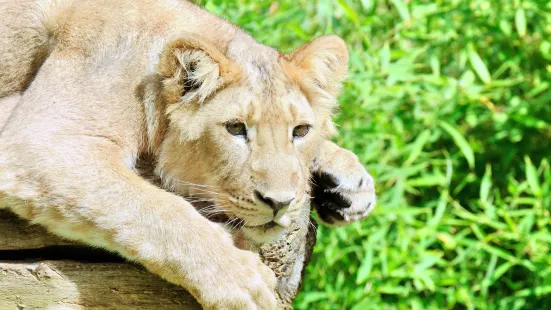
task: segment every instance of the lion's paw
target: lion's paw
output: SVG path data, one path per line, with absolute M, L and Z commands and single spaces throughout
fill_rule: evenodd
M 200 270 L 201 284 L 197 298 L 205 309 L 277 309 L 279 306 L 275 294 L 277 282 L 274 272 L 262 262 L 258 254 L 249 251 L 237 249 L 231 243 L 218 250 L 217 257 L 210 258 L 211 262 L 206 270 Z
M 313 203 L 317 210 L 319 216 L 322 221 L 328 224 L 337 225 L 347 224 L 361 219 L 368 215 L 373 209 L 376 203 L 376 197 L 373 178 L 365 169 L 355 154 L 341 148 L 338 152 L 333 153 L 332 160 L 322 164 L 317 170 L 313 172 L 312 189 Z

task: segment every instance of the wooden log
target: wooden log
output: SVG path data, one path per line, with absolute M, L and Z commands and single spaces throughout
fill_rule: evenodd
M 7 262 L 0 262 L 0 309 L 140 309 L 201 309 L 200 305 L 196 302 L 192 296 L 182 288 L 171 284 L 135 265 L 124 263 L 88 263 L 69 261 Z
M 14 252 L 18 255 L 16 259 L 26 259 L 25 255 L 32 250 L 34 254 L 43 257 L 50 257 L 45 251 L 55 246 L 56 258 L 73 258 L 80 259 L 97 261 L 97 257 L 108 257 L 108 261 L 121 261 L 121 259 L 97 250 L 93 251 L 76 243 L 64 240 L 50 234 L 40 226 L 32 225 L 5 210 L 0 210 L 0 309 L 12 309 L 17 304 L 26 306 L 30 309 L 43 308 L 51 309 L 39 303 L 42 302 L 63 309 L 62 304 L 73 310 L 77 306 L 105 309 L 126 309 L 149 308 L 153 305 L 162 309 L 189 309 L 182 306 L 198 305 L 186 291 L 161 279 L 157 276 L 149 273 L 141 267 L 132 264 L 122 263 L 59 261 L 41 261 L 37 263 L 5 262 L 14 259 Z M 302 215 L 291 227 L 284 238 L 274 243 L 265 245 L 257 250 L 266 264 L 274 270 L 278 279 L 277 296 L 280 303 L 284 308 L 289 309 L 299 289 L 302 277 L 315 243 L 315 223 L 310 225 L 309 209 L 305 208 Z M 52 279 L 41 281 L 35 275 L 39 273 L 44 273 L 43 279 Z M 104 288 L 110 286 L 114 288 L 110 293 Z M 105 300 L 109 300 L 110 307 L 104 306 Z M 127 303 L 121 299 L 128 298 L 133 302 Z M 30 288 L 36 285 L 36 291 Z

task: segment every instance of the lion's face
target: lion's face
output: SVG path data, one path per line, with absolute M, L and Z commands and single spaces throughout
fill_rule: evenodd
M 290 85 L 270 91 L 244 85 L 224 89 L 198 110 L 190 122 L 201 122 L 202 129 L 201 136 L 196 140 L 182 143 L 181 141 L 171 147 L 170 170 L 178 175 L 177 180 L 200 185 L 182 184 L 183 190 L 195 196 L 211 199 L 216 207 L 204 210 L 206 215 L 222 211 L 231 218 L 239 218 L 234 223 L 242 224 L 243 231 L 254 240 L 259 241 L 272 239 L 288 226 L 309 198 L 308 182 L 310 175 L 310 168 L 319 145 L 321 124 L 304 96 L 298 88 Z M 181 133 L 187 128 L 174 128 L 174 133 Z
M 199 50 L 185 51 L 175 58 L 183 69 L 169 74 L 163 85 L 162 98 L 165 102 L 168 120 L 159 149 L 159 161 L 158 172 L 166 186 L 185 196 L 191 196 L 190 202 L 204 202 L 202 212 L 207 216 L 227 215 L 229 226 L 239 226 L 247 237 L 256 242 L 261 243 L 275 240 L 291 223 L 309 203 L 309 188 L 310 170 L 322 140 L 327 138 L 333 131 L 331 117 L 335 99 L 331 91 L 318 88 L 323 81 L 313 80 L 316 85 L 309 85 L 308 68 L 301 69 L 301 64 L 293 62 L 295 55 L 286 57 L 264 47 L 264 52 L 244 59 L 216 59 L 210 51 Z M 196 80 L 191 81 L 181 77 L 185 72 Z M 230 73 L 231 77 L 223 81 L 225 71 Z M 339 65 L 338 59 L 332 59 L 335 66 Z M 201 91 L 209 91 L 205 96 Z M 214 82 L 207 79 L 219 79 Z

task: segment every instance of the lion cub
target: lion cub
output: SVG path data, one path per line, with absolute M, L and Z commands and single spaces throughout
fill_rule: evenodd
M 8 0 L 1 3 L 0 20 L 0 107 L 5 105 L 5 98 L 22 93 L 14 109 L 0 109 L 0 208 L 7 208 L 58 235 L 116 252 L 170 281 L 187 288 L 206 309 L 276 309 L 274 273 L 260 261 L 257 254 L 237 248 L 228 232 L 221 226 L 208 220 L 209 215 L 223 214 L 239 225 L 245 237 L 257 244 L 274 241 L 297 219 L 313 195 L 322 219 L 335 224 L 359 219 L 371 210 L 375 199 L 372 180 L 354 155 L 328 141 L 335 131 L 331 118 L 337 105 L 336 98 L 347 71 L 348 53 L 344 42 L 336 36 L 320 37 L 287 56 L 259 43 L 242 30 L 185 1 L 167 0 L 50 0 L 30 1 Z M 161 180 L 161 187 L 154 186 L 137 173 L 136 158 L 150 153 L 157 161 L 153 172 Z M 211 204 L 207 216 L 202 215 L 184 198 L 186 194 Z M 312 193 L 310 183 L 313 173 L 316 184 Z

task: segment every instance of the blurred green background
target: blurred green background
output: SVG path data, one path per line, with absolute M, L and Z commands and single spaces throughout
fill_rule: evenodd
M 339 144 L 354 151 L 376 179 L 379 201 L 377 210 L 363 222 L 340 228 L 320 227 L 315 253 L 302 290 L 295 303 L 296 309 L 551 309 L 551 192 L 551 2 L 539 0 L 385 0 L 285 0 L 281 1 L 227 0 L 204 0 L 198 2 L 211 11 L 241 26 L 261 42 L 287 52 L 322 34 L 334 33 L 344 38 L 351 50 L 350 75 L 340 99 L 342 108 L 337 120 L 340 127 Z

